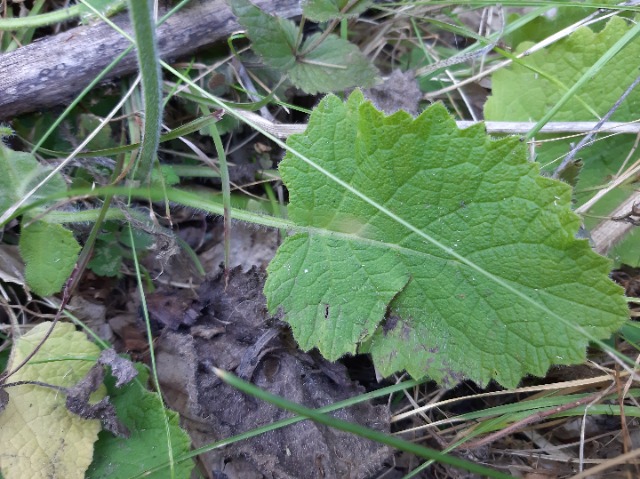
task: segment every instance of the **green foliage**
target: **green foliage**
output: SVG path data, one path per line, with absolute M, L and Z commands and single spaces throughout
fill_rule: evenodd
M 303 3 L 303 14 L 308 19 L 317 22 L 324 22 L 329 20 L 347 18 L 356 16 L 369 8 L 372 2 L 368 0 L 306 0 Z
M 547 15 L 541 15 L 518 30 L 506 36 L 505 41 L 510 45 L 514 47 L 525 41 L 530 42 L 537 42 L 541 41 L 563 29 L 583 19 L 594 12 L 594 8 L 576 6 L 575 4 L 565 5 L 559 3 L 549 9 Z M 603 4 L 616 4 L 618 0 L 600 0 L 594 1 L 588 0 L 582 3 L 586 5 L 596 3 L 600 6 Z M 592 28 L 600 30 L 602 23 L 596 23 Z M 509 20 L 515 20 L 519 15 L 513 14 Z
M 187 454 L 190 449 L 190 438 L 179 426 L 177 413 L 166 409 L 157 395 L 146 390 L 143 386 L 148 379 L 148 371 L 145 366 L 135 363 L 139 372 L 138 379 L 120 388 L 116 388 L 114 377 L 108 377 L 105 381 L 110 398 L 116 409 L 119 418 L 127 427 L 132 435 L 128 438 L 116 437 L 106 432 L 101 432 L 95 447 L 94 459 L 87 473 L 87 479 L 112 479 L 129 478 L 166 462 L 169 455 L 167 444 L 167 436 L 171 437 L 172 457 Z M 176 479 L 189 478 L 194 463 L 187 461 L 176 465 L 174 470 Z M 166 469 L 145 477 L 156 478 L 171 477 Z M 168 415 L 169 429 L 168 434 L 165 425 L 165 415 Z
M 270 312 L 283 308 L 302 349 L 317 347 L 330 360 L 359 351 L 371 351 L 376 366 L 385 376 L 405 368 L 414 378 L 427 376 L 448 385 L 467 377 L 483 385 L 493 378 L 504 386 L 515 386 L 524 374 L 543 375 L 551 364 L 572 364 L 584 360 L 588 339 L 607 337 L 624 322 L 628 310 L 620 288 L 608 279 L 609 262 L 592 251 L 586 241 L 574 239 L 580 223 L 570 209 L 571 190 L 565 183 L 541 177 L 535 164 L 527 161 L 523 144 L 514 138 L 492 141 L 479 126 L 460 131 L 442 105 L 434 105 L 416 119 L 403 112 L 386 117 L 355 91 L 346 103 L 329 94 L 312 113 L 306 133 L 290 137 L 287 145 L 313 162 L 322 172 L 288 152 L 279 169 L 290 194 L 289 217 L 299 227 L 311 229 L 286 238 L 270 265 L 265 291 Z M 367 201 L 328 178 L 326 171 L 372 200 Z M 383 208 L 405 220 L 410 227 L 402 227 Z
M 613 17 L 601 32 L 596 33 L 585 27 L 579 29 L 569 37 L 522 59 L 522 65 L 516 65 L 496 72 L 492 79 L 492 94 L 485 106 L 485 119 L 500 121 L 535 121 L 540 119 L 584 73 L 592 65 L 630 28 L 624 20 Z M 552 121 L 596 121 L 607 112 L 637 76 L 637 65 L 628 59 L 640 56 L 640 39 L 637 38 L 615 57 L 570 100 L 554 117 Z M 582 159 L 584 164 L 576 185 L 575 198 L 577 205 L 582 204 L 592 197 L 600 186 L 605 185 L 622 165 L 629 151 L 633 148 L 634 138 L 627 136 L 616 136 L 601 140 L 579 152 L 578 157 Z M 618 188 L 604 196 L 590 211 L 593 216 L 607 216 L 634 191 L 633 185 L 626 185 Z M 559 158 L 568 153 L 574 138 L 543 145 L 536 149 L 537 161 L 544 165 L 556 166 Z M 634 234 L 621 243 L 610 253 L 615 260 L 634 265 L 639 265 L 640 235 Z M 635 89 L 612 117 L 611 121 L 630 121 L 635 119 L 640 108 L 640 90 Z M 600 220 L 586 218 L 585 223 L 588 228 L 595 226 Z M 532 44 L 527 43 L 520 45 L 519 50 L 527 49 Z M 537 72 L 545 72 L 546 77 Z
M 2 448 L 0 455 L 0 468 L 4 477 L 8 479 L 65 477 L 82 479 L 92 459 L 94 444 L 98 437 L 101 421 L 84 419 L 68 411 L 65 405 L 66 395 L 57 390 L 35 385 L 28 384 L 5 388 L 10 397 L 6 409 L 0 413 L 0 441 Z M 77 332 L 72 324 L 58 323 L 32 359 L 11 377 L 11 381 L 37 381 L 66 388 L 72 387 L 81 380 L 95 363 L 100 349 L 82 333 Z M 46 322 L 38 325 L 15 342 L 8 365 L 10 369 L 20 364 L 44 338 L 52 323 Z M 105 392 L 103 387 L 91 397 L 96 401 L 104 397 Z
M 128 230 L 128 226 L 123 228 L 118 222 L 107 222 L 102 229 L 103 231 L 98 237 L 96 242 L 94 254 L 88 266 L 96 275 L 114 277 L 119 275 L 121 266 L 123 260 L 132 258 L 131 248 L 132 247 Z M 133 236 L 135 244 L 135 249 L 139 254 L 143 254 L 153 246 L 154 240 L 152 235 L 137 229 L 133 229 Z
M 57 224 L 49 224 L 43 221 L 36 221 L 29 226 L 22 229 L 20 240 L 20 252 L 26 263 L 25 279 L 36 294 L 47 295 L 59 292 L 73 269 L 80 247 L 70 231 Z M 4 173 L 0 177 L 0 212 L 4 212 L 17 202 L 21 200 L 50 173 L 50 169 L 40 165 L 32 154 L 14 151 L 0 143 L 0 167 Z M 61 175 L 54 175 L 51 179 L 34 193 L 24 204 L 28 204 L 66 190 L 66 185 Z M 29 221 L 47 205 L 34 209 L 22 219 L 24 223 Z
M 376 70 L 356 46 L 332 34 L 323 39 L 323 34 L 318 33 L 311 36 L 300 43 L 301 36 L 296 25 L 289 20 L 268 15 L 247 0 L 229 0 L 230 5 L 239 22 L 247 31 L 247 35 L 251 39 L 254 51 L 262 57 L 266 65 L 287 74 L 295 85 L 309 94 L 321 92 L 340 91 L 356 86 L 371 86 L 375 78 Z
M 26 262 L 25 279 L 34 292 L 42 296 L 52 295 L 60 291 L 73 270 L 80 250 L 80 246 L 74 237 L 72 232 L 58 224 L 52 224 L 42 221 L 38 221 L 27 227 L 22 229 L 19 243 L 21 255 Z
M 29 191 L 33 188 L 50 173 L 50 168 L 40 165 L 32 154 L 14 151 L 0 142 L 0 169 L 2 173 L 0 177 L 0 212 L 4 212 L 12 205 L 25 197 Z M 28 200 L 26 204 L 29 204 L 53 194 L 66 190 L 66 185 L 61 175 L 55 175 Z
M 108 123 L 107 125 L 103 126 L 96 136 L 87 144 L 87 149 L 92 150 L 97 150 L 110 148 L 116 146 L 111 137 L 112 133 L 111 128 Z M 77 137 L 82 140 L 97 128 L 98 128 L 101 122 L 101 119 L 95 115 L 86 113 L 78 115 L 78 132 Z
M 81 20 L 83 23 L 87 23 L 98 20 L 100 17 L 93 11 L 96 10 L 101 14 L 108 17 L 113 15 L 124 9 L 126 6 L 126 0 L 86 0 L 78 5 Z M 88 6 L 89 4 L 93 9 Z

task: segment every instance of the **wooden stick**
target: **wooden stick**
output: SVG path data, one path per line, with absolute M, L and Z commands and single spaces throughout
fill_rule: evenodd
M 307 126 L 306 124 L 282 124 L 269 121 L 255 113 L 247 111 L 238 111 L 240 115 L 256 124 L 269 133 L 279 138 L 286 138 L 291 135 L 304 132 Z M 597 126 L 597 122 L 549 122 L 541 129 L 539 133 L 568 134 L 585 134 L 591 132 Z M 485 121 L 484 125 L 488 134 L 525 134 L 534 127 L 535 122 L 509 122 Z M 598 133 L 603 134 L 640 134 L 640 123 L 606 122 L 599 127 Z M 458 128 L 468 128 L 478 123 L 470 121 L 456 121 Z
M 93 25 L 76 27 L 65 32 L 32 43 L 9 53 L 0 55 L 0 120 L 6 120 L 22 113 L 40 110 L 69 102 L 119 54 L 129 46 L 130 42 L 103 22 Z M 196 0 L 170 18 L 157 29 L 159 51 L 162 59 L 169 60 L 190 54 L 198 48 L 225 38 L 233 32 L 241 29 L 225 2 L 221 0 Z M 256 4 L 267 11 L 288 18 L 300 15 L 301 11 L 298 0 L 255 0 Z M 111 79 L 135 72 L 138 68 L 135 51 L 121 61 L 105 79 Z M 128 32 L 132 32 L 128 14 L 124 13 L 113 18 L 113 22 Z

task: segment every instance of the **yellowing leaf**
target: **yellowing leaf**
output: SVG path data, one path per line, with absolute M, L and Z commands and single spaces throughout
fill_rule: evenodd
M 5 479 L 63 479 L 84 478 L 84 474 L 92 460 L 94 443 L 101 428 L 99 420 L 85 420 L 69 412 L 65 406 L 66 395 L 60 391 L 36 385 L 20 385 L 7 388 L 9 403 L 0 417 L 0 470 Z M 99 348 L 88 340 L 84 334 L 76 331 L 72 324 L 58 323 L 50 336 L 31 360 L 10 378 L 10 382 L 25 381 L 38 381 L 67 388 L 72 386 L 85 376 L 99 355 Z M 22 362 L 41 341 L 52 324 L 47 322 L 37 326 L 17 340 L 14 345 L 8 367 L 9 371 Z M 101 393 L 95 399 L 99 399 L 105 394 Z
M 587 242 L 574 238 L 581 222 L 570 210 L 571 189 L 564 183 L 541 177 L 536 164 L 527 161 L 523 144 L 516 137 L 493 141 L 479 126 L 460 131 L 442 105 L 433 105 L 416 119 L 403 112 L 386 117 L 356 90 L 345 103 L 330 94 L 313 110 L 306 133 L 290 137 L 287 144 L 326 172 L 322 172 L 289 152 L 279 167 L 290 194 L 289 216 L 301 231 L 287 238 L 269 266 L 265 292 L 271 312 L 282 308 L 300 346 L 306 350 L 316 347 L 329 359 L 363 350 L 370 351 L 377 367 L 385 376 L 404 369 L 415 377 L 428 376 L 440 382 L 452 384 L 467 377 L 483 385 L 493 378 L 504 386 L 514 386 L 526 374 L 543 375 L 551 364 L 572 364 L 584 360 L 588 340 L 607 337 L 625 321 L 627 309 L 621 288 L 608 279 L 609 261 L 592 252 Z M 352 190 L 327 177 L 330 173 Z

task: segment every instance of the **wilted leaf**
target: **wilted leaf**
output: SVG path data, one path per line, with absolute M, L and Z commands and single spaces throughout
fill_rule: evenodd
M 138 372 L 134 365 L 130 360 L 118 355 L 113 348 L 102 350 L 99 360 L 100 364 L 110 367 L 112 376 L 116 379 L 115 386 L 118 388 L 132 381 L 138 374 Z
M 33 291 L 40 295 L 45 296 L 59 292 L 73 270 L 79 252 L 80 246 L 75 239 L 72 232 L 57 224 L 51 224 L 43 221 L 39 221 L 22 230 L 19 244 L 21 254 L 26 263 L 25 275 L 27 282 Z
M 265 290 L 271 312 L 283 308 L 302 349 L 317 347 L 329 360 L 354 352 L 364 343 L 384 376 L 405 368 L 414 377 L 427 376 L 448 384 L 468 377 L 483 385 L 493 378 L 504 386 L 514 386 L 524 374 L 543 375 L 551 364 L 569 364 L 583 361 L 588 338 L 605 338 L 622 324 L 628 312 L 621 288 L 608 279 L 609 262 L 591 251 L 586 241 L 574 239 L 581 222 L 570 210 L 571 189 L 564 183 L 540 177 L 537 166 L 526 160 L 524 146 L 516 137 L 493 141 L 480 126 L 460 131 L 444 108 L 437 103 L 415 119 L 402 111 L 387 118 L 355 91 L 346 103 L 329 94 L 312 113 L 306 134 L 291 136 L 288 145 L 372 200 L 405 220 L 427 237 L 408 229 L 289 152 L 279 167 L 290 194 L 289 216 L 299 227 L 310 229 L 287 238 L 271 263 Z
M 92 459 L 94 443 L 97 439 L 100 428 L 100 421 L 83 419 L 67 410 L 65 406 L 66 395 L 61 391 L 34 385 L 20 385 L 7 388 L 9 401 L 4 412 L 0 413 L 0 469 L 5 479 L 84 478 L 84 474 Z M 68 389 L 83 378 L 95 363 L 100 349 L 88 340 L 84 334 L 76 331 L 72 324 L 58 323 L 50 336 L 31 360 L 12 377 L 9 381 L 38 381 Z M 20 364 L 41 341 L 50 327 L 50 321 L 37 326 L 17 340 L 14 345 L 8 367 L 10 369 Z M 104 395 L 104 387 L 91 398 L 99 401 Z
M 534 53 L 522 59 L 523 65 L 516 65 L 497 71 L 492 78 L 492 94 L 485 106 L 485 116 L 487 120 L 504 121 L 538 121 L 552 108 L 571 86 L 617 41 L 631 28 L 623 19 L 613 17 L 601 32 L 595 33 L 587 27 L 581 28 L 568 37 L 543 50 Z M 628 59 L 640 56 L 640 37 L 630 43 L 566 103 L 551 121 L 596 121 L 609 110 L 638 75 L 637 65 Z M 608 133 L 604 132 L 596 143 L 579 151 L 577 156 L 584 164 L 576 183 L 575 198 L 578 206 L 586 202 L 617 173 L 634 144 L 635 138 L 629 135 L 604 138 Z M 586 227 L 591 228 L 601 220 L 595 217 L 606 217 L 631 194 L 636 190 L 633 184 L 620 186 L 606 195 L 589 211 L 591 217 L 585 217 Z M 570 139 L 543 144 L 536 148 L 537 161 L 554 169 L 578 140 Z M 640 235 L 636 234 L 620 244 L 610 255 L 617 260 L 637 265 L 640 258 L 637 253 L 640 248 Z M 640 108 L 640 89 L 636 88 L 618 108 L 610 121 L 634 121 Z M 521 52 L 532 44 L 524 44 L 517 49 Z M 547 73 L 547 78 L 537 72 Z
M 292 21 L 267 14 L 247 0 L 229 0 L 230 5 L 239 22 L 247 31 L 247 35 L 252 41 L 252 47 L 263 59 L 266 65 L 288 74 L 295 85 L 310 94 L 332 91 L 339 91 L 356 86 L 367 86 L 372 85 L 377 71 L 356 46 L 334 35 L 330 35 L 318 44 L 319 34 L 314 35 L 305 40 L 301 47 L 298 43 L 298 28 Z
M 365 11 L 372 3 L 370 0 L 305 0 L 303 3 L 303 14 L 309 19 L 316 22 L 324 22 L 333 19 L 340 19 L 355 16 Z

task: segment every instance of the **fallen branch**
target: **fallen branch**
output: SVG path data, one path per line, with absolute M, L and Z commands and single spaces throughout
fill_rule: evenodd
M 103 22 L 94 25 L 77 27 L 57 35 L 51 36 L 0 56 L 0 119 L 9 119 L 19 114 L 48 108 L 69 102 L 84 88 L 118 55 L 130 45 L 129 41 Z M 188 55 L 200 47 L 221 40 L 240 28 L 225 2 L 218 0 L 202 0 L 189 5 L 162 24 L 157 31 L 160 56 L 166 60 Z M 301 14 L 298 0 L 256 0 L 257 4 L 267 11 L 288 18 Z M 136 72 L 138 67 L 135 52 L 128 55 L 107 75 L 106 80 Z M 128 15 L 125 13 L 112 18 L 114 22 L 128 33 L 132 32 Z

